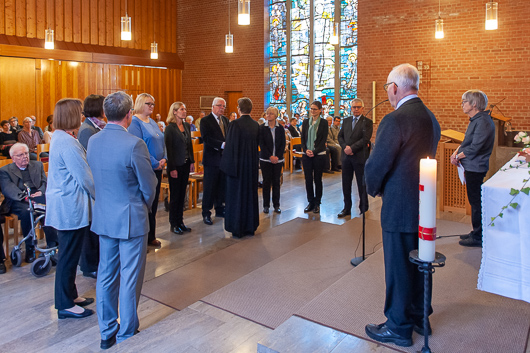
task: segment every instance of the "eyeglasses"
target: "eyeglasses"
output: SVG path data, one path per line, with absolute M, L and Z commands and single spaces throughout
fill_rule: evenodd
M 463 104 L 470 102 L 466 100 L 462 100 L 461 105 L 465 105 Z
M 155 105 L 155 103 L 148 102 L 144 103 L 150 107 L 154 107 Z
M 388 83 L 387 83 L 383 86 L 385 91 L 387 92 L 388 91 L 388 87 L 393 84 L 396 86 L 397 89 L 398 85 L 394 82 L 390 82 Z
M 363 106 L 352 106 L 353 109 L 359 109 L 363 108 Z
M 310 108 L 310 110 L 314 111 L 319 110 L 321 109 L 315 108 Z
M 226 108 L 226 105 L 218 104 L 214 106 L 219 107 Z
M 13 155 L 13 157 L 20 158 L 24 156 L 29 156 L 29 152 L 25 152 L 21 153 Z

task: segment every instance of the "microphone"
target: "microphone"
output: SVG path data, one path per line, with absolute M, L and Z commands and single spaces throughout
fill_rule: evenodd
M 373 107 L 365 114 L 363 115 L 367 117 L 369 113 L 373 111 L 373 109 L 374 109 L 378 106 L 385 102 L 386 102 L 390 101 L 387 99 L 385 100 L 380 102 Z

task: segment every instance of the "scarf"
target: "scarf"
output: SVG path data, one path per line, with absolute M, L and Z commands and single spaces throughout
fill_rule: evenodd
M 316 138 L 316 135 L 320 121 L 320 117 L 317 118 L 316 123 L 313 124 L 313 118 L 312 116 L 309 120 L 308 136 L 307 145 L 307 149 L 313 151 Z

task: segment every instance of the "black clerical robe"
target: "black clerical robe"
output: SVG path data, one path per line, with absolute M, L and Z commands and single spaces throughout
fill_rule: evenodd
M 259 224 L 258 197 L 258 167 L 259 163 L 258 152 L 259 125 L 248 115 L 243 115 L 238 119 L 230 122 L 226 138 L 226 142 L 221 163 L 221 169 L 226 175 L 227 180 L 226 187 L 225 212 L 225 230 L 232 233 L 236 236 L 253 235 Z

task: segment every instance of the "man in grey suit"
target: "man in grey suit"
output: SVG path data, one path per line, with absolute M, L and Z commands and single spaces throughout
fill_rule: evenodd
M 91 230 L 100 236 L 100 261 L 98 270 L 96 294 L 98 319 L 101 336 L 101 349 L 108 349 L 117 341 L 118 343 L 134 335 L 139 327 L 137 308 L 143 282 L 145 268 L 148 225 L 148 213 L 154 199 L 157 180 L 152 168 L 147 147 L 144 141 L 128 133 L 127 129 L 131 122 L 133 103 L 131 97 L 121 91 L 107 96 L 104 101 L 104 110 L 109 122 L 104 129 L 90 138 L 88 145 L 87 159 L 93 173 L 96 195 Z M 118 324 L 118 296 L 119 300 L 120 326 Z
M 440 136 L 440 127 L 434 115 L 423 103 L 417 94 L 419 89 L 419 72 L 413 65 L 402 64 L 392 70 L 384 87 L 387 91 L 389 100 L 395 111 L 385 116 L 378 127 L 374 148 L 365 166 L 367 192 L 372 196 L 382 196 L 381 222 L 384 254 L 386 297 L 384 311 L 387 321 L 381 324 L 370 324 L 365 327 L 366 334 L 376 341 L 404 346 L 412 345 L 412 330 L 422 335 L 431 333 L 429 324 L 428 332 L 424 332 L 422 322 L 424 306 L 423 302 L 424 276 L 409 260 L 410 251 L 418 248 L 419 204 L 419 169 L 420 159 L 428 157 L 434 158 Z M 432 313 L 430 306 L 427 312 Z
M 359 213 L 362 214 L 368 210 L 369 206 L 364 179 L 364 167 L 370 153 L 370 141 L 373 131 L 373 122 L 363 115 L 364 104 L 361 99 L 357 98 L 352 101 L 353 116 L 346 118 L 338 135 L 338 140 L 342 150 L 342 183 L 344 202 L 344 209 L 337 215 L 340 218 L 351 215 L 352 201 L 351 197 L 353 176 L 355 172 L 360 202 L 359 203 Z

